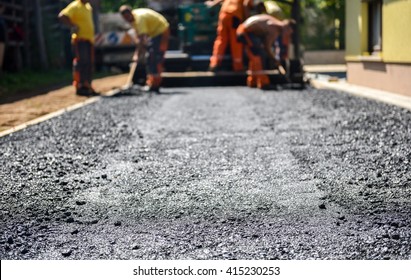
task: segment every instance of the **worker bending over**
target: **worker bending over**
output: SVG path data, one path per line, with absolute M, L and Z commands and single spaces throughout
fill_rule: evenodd
M 164 56 L 167 49 L 170 35 L 169 24 L 165 18 L 160 14 L 148 8 L 141 8 L 132 10 L 130 6 L 126 5 L 122 5 L 119 10 L 124 20 L 131 24 L 136 33 L 136 50 L 133 59 L 134 64 L 131 68 L 128 83 L 132 83 L 132 78 L 138 62 L 142 63 L 145 59 L 146 54 L 148 51 L 147 66 L 147 77 L 145 90 L 150 91 L 159 92 L 162 79 L 161 74 L 163 70 Z
M 73 85 L 75 86 L 77 95 L 88 96 L 98 95 L 92 88 L 92 77 L 94 65 L 94 26 L 92 14 L 92 8 L 88 0 L 75 0 L 59 13 L 58 17 L 60 21 L 71 29 L 72 33 L 72 37 L 73 53 L 74 57 L 73 62 Z
M 222 2 L 222 6 L 219 13 L 217 32 L 217 36 L 215 40 L 209 67 L 212 72 L 218 70 L 221 65 L 228 45 L 230 46 L 233 68 L 234 71 L 240 71 L 244 70 L 243 61 L 243 45 L 236 40 L 236 29 L 250 14 L 250 10 L 253 6 L 253 0 L 214 0 L 212 1 L 207 1 L 206 5 L 210 7 Z
M 270 83 L 269 78 L 263 71 L 264 69 L 262 56 L 267 55 L 271 65 L 273 65 L 278 68 L 280 67 L 282 71 L 284 71 L 276 54 L 275 42 L 277 38 L 281 36 L 281 39 L 288 42 L 290 39 L 292 32 L 291 24 L 295 22 L 292 20 L 283 20 L 281 21 L 269 15 L 263 14 L 259 14 L 249 18 L 237 28 L 237 39 L 245 45 L 247 54 L 249 61 L 249 74 L 247 78 L 247 85 L 250 87 L 257 87 L 261 89 L 266 89 L 270 88 Z

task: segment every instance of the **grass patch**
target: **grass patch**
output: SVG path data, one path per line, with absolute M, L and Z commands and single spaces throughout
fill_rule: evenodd
M 71 71 L 67 70 L 45 71 L 32 71 L 26 70 L 21 72 L 15 73 L 3 73 L 0 80 L 0 95 L 17 93 L 27 91 L 31 91 L 59 84 L 65 84 L 69 85 L 71 83 L 72 75 Z
M 11 95 L 20 93 L 37 91 L 46 88 L 57 86 L 66 86 L 72 84 L 72 72 L 69 70 L 63 69 L 65 70 L 36 71 L 32 70 L 26 70 L 16 73 L 3 73 L 0 77 L 0 96 Z M 99 78 L 104 77 L 109 75 L 109 73 L 95 73 L 93 78 Z

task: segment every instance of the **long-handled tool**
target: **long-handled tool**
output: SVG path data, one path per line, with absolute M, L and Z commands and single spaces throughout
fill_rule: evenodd
M 289 60 L 287 59 L 285 59 L 284 62 L 285 68 L 282 63 L 279 63 L 276 68 L 279 72 L 279 73 L 286 82 L 286 83 L 290 84 L 291 83 L 290 74 Z
M 140 86 L 144 85 L 146 80 L 146 68 L 145 59 L 133 59 L 129 65 L 130 69 L 125 85 L 118 88 L 113 88 L 111 95 L 119 96 L 123 95 L 136 94 L 140 94 Z
M 287 72 L 286 71 L 282 65 L 279 65 L 278 68 L 279 71 L 282 76 L 286 76 Z
M 130 86 L 134 84 L 134 78 L 138 64 L 139 63 L 135 60 L 133 60 L 132 62 L 131 60 L 129 74 L 126 83 L 126 85 Z

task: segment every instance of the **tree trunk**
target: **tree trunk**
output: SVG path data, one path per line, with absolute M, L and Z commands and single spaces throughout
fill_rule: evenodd
M 300 54 L 301 56 L 300 49 L 300 32 L 301 16 L 301 12 L 300 1 L 298 0 L 294 0 L 292 3 L 292 13 L 291 17 L 296 21 L 293 32 L 292 37 L 293 35 L 294 53 L 295 59 L 300 59 Z
M 24 0 L 23 3 L 23 21 L 24 27 L 23 29 L 25 34 L 24 39 L 24 51 L 26 62 L 28 68 L 31 68 L 32 64 L 32 54 L 30 46 L 30 41 L 29 37 L 31 37 L 29 23 L 29 11 L 30 7 L 29 2 L 28 0 Z
M 35 16 L 34 21 L 35 19 L 36 34 L 38 43 L 39 51 L 40 64 L 42 69 L 48 69 L 48 62 L 45 43 L 44 35 L 43 30 L 43 24 L 42 13 L 41 4 L 40 0 L 34 0 L 34 8 Z

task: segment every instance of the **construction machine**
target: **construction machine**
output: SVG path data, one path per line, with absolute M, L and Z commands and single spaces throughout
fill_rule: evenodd
M 183 54 L 187 54 L 190 60 L 189 67 L 189 71 L 206 71 L 208 67 L 211 54 L 216 33 L 220 5 L 209 7 L 203 3 L 179 4 L 178 11 L 178 36 L 180 43 L 180 49 Z M 264 12 L 278 18 L 285 16 L 279 7 L 276 2 L 281 2 L 282 4 L 289 5 L 291 9 L 291 16 L 296 22 L 293 33 L 292 42 L 289 46 L 282 46 L 280 55 L 281 59 L 281 63 L 286 73 L 285 75 L 271 70 L 268 61 L 264 64 L 272 82 L 276 84 L 287 84 L 294 85 L 298 87 L 304 87 L 305 83 L 303 69 L 303 62 L 301 58 L 299 33 L 300 11 L 299 0 L 284 0 L 280 1 L 258 1 L 257 10 L 253 13 L 260 13 Z M 231 71 L 231 58 L 228 51 L 224 58 L 222 67 L 225 71 L 219 74 L 225 76 Z M 227 76 L 221 79 L 228 82 Z M 243 61 L 247 61 L 246 56 Z

